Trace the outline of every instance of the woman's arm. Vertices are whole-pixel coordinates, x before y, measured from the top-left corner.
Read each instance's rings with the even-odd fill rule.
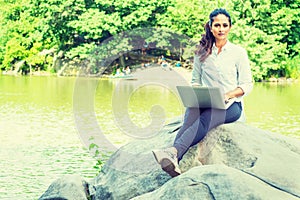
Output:
[[[235,89],[230,91],[225,94],[225,100],[229,100],[229,99],[238,97],[249,94],[252,91],[253,87],[252,75],[249,61],[247,53],[245,49],[241,48],[241,55],[238,63],[237,64],[237,77],[238,85]]]
[[[225,101],[230,100],[228,99],[239,97],[244,95],[244,92],[242,88],[238,87],[234,89],[235,90],[230,91],[225,94]]]
[[[192,74],[192,78],[191,82],[192,86],[198,86],[202,85],[202,81],[201,79],[202,75],[201,64],[199,57],[195,55],[194,57],[193,66]]]
[[[252,91],[253,87],[253,82],[251,69],[250,64],[246,50],[242,48],[241,55],[239,61],[239,62],[237,65],[238,74],[237,81],[238,79],[238,84],[237,88],[240,88],[243,92],[242,96],[243,95],[246,95],[250,93]],[[237,93],[235,94],[239,94],[238,90]]]

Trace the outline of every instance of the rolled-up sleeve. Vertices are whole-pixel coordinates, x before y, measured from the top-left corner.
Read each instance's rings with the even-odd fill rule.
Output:
[[[195,55],[194,57],[193,66],[192,75],[191,84],[194,85],[192,84],[197,84],[202,85],[202,79],[201,81],[202,74],[201,74],[202,72],[201,67],[201,63],[199,58],[200,57]]]
[[[244,96],[248,95],[252,90],[253,88],[253,82],[251,70],[250,63],[248,57],[247,52],[245,49],[241,48],[241,54],[240,59],[237,65],[238,71],[238,87],[240,87],[244,92]]]

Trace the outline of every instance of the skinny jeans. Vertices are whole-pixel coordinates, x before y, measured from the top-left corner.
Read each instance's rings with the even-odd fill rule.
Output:
[[[183,155],[187,152],[189,148],[200,142],[206,135],[210,130],[222,124],[234,122],[240,118],[242,111],[242,107],[241,102],[234,102],[227,110],[219,109],[207,108],[203,109],[195,108],[187,108],[184,117],[183,125],[179,130],[175,139],[173,146],[177,149],[178,153],[177,157],[179,161],[182,159]]]

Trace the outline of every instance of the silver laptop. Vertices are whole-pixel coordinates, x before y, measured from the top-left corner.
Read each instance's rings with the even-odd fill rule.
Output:
[[[202,87],[198,86],[194,87],[190,86],[176,86],[177,89],[183,104],[186,107],[207,108],[226,109],[234,103],[235,99],[235,98],[229,100],[229,101],[225,102],[224,97],[219,87]]]

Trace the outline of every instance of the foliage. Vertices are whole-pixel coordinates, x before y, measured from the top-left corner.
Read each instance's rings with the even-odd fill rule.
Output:
[[[97,173],[101,172],[102,168],[103,167],[105,163],[109,158],[112,153],[113,152],[108,152],[104,153],[99,151],[99,146],[91,141],[95,140],[94,139],[93,136],[91,139],[90,137],[91,144],[90,142],[89,149],[87,149],[91,152],[92,151],[94,151],[94,156],[96,159],[96,164],[94,165],[94,169],[95,169],[99,172]]]
[[[240,45],[247,49],[251,63],[254,79],[259,81],[272,77],[279,77],[284,76],[294,78],[298,78],[300,68],[298,64],[300,47],[300,0],[279,1],[271,0],[216,0],[212,1],[194,0],[131,0],[125,1],[113,0],[11,0],[0,0],[1,5],[0,12],[0,59],[1,69],[14,70],[17,64],[23,62],[27,68],[31,66],[33,70],[44,70],[53,71],[57,69],[55,59],[74,60],[84,60],[91,57],[89,72],[97,73],[101,72],[94,66],[99,64],[97,59],[104,58],[107,48],[110,52],[106,57],[113,59],[125,52],[141,47],[145,42],[154,44],[160,48],[176,52],[180,51],[181,46],[176,44],[192,42],[198,43],[204,30],[203,26],[208,20],[209,13],[217,7],[225,7],[232,16],[233,24],[230,36],[231,41]],[[185,53],[191,54],[190,49],[185,46]]]
[[[254,74],[255,80],[259,81],[268,77],[279,77],[284,76],[287,74],[291,74],[287,66],[287,62],[300,53],[295,47],[299,41],[297,39],[300,31],[299,22],[299,15],[300,7],[299,0],[289,1],[282,1],[266,0],[260,1],[254,0],[246,1],[246,3],[242,0],[235,0],[233,7],[238,13],[237,18],[242,22],[244,21],[245,25],[240,27],[242,27],[247,30],[244,34],[240,35],[246,36],[240,41],[245,41],[245,46],[250,54],[249,57],[253,63],[252,68]],[[253,35],[252,37],[247,32],[251,31]]]
[[[284,74],[285,77],[290,78],[300,77],[300,55],[298,54],[297,56],[293,57],[293,59],[287,61],[285,73],[287,74]]]
[[[7,70],[11,70],[15,68],[15,64],[25,61],[26,65],[21,69],[26,71],[29,65],[37,69],[46,70],[48,65],[52,63],[46,62],[48,60],[46,55],[41,55],[40,53],[43,49],[47,47],[40,36],[35,30],[35,26],[33,26],[41,20],[36,17],[31,16],[30,11],[29,0],[24,0],[20,2],[10,1],[2,1],[1,3],[3,11],[0,20],[1,26],[5,28],[3,28],[0,33],[0,53],[1,51],[0,61],[2,64],[2,68],[5,68]]]

